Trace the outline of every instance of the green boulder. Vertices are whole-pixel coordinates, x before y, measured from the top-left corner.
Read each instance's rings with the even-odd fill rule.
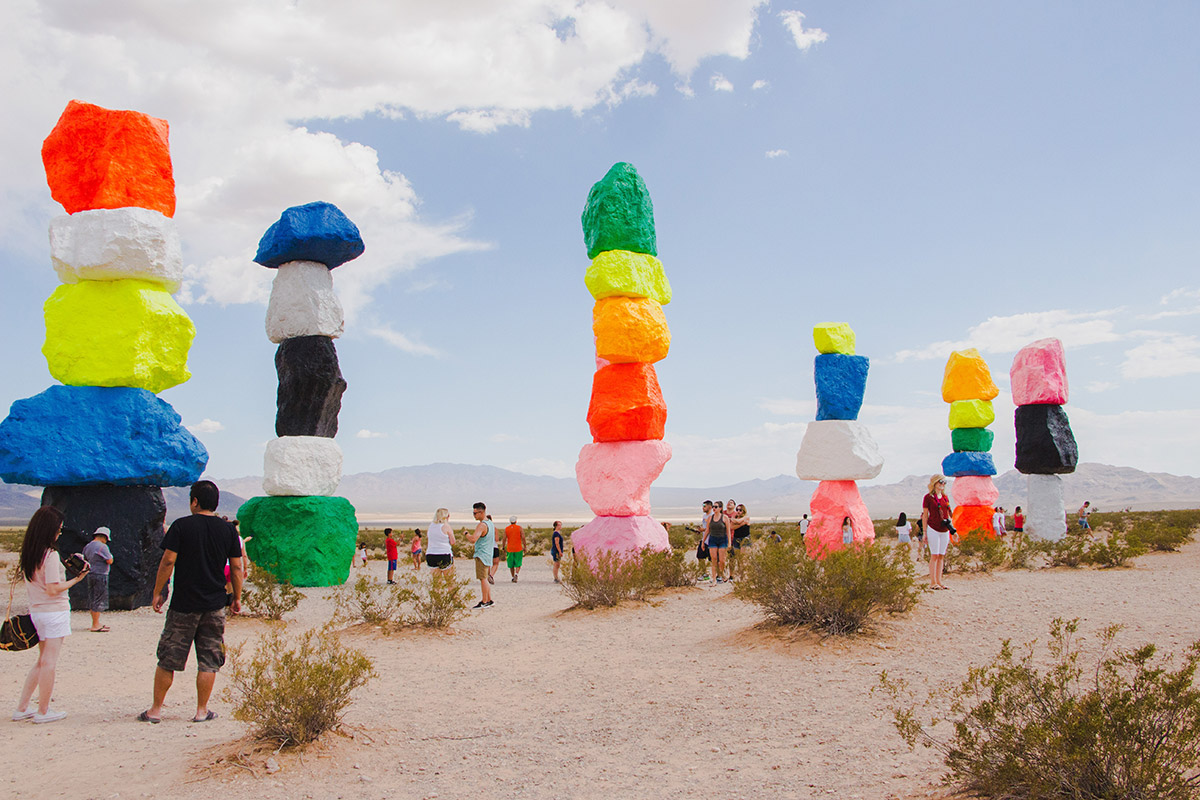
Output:
[[[609,250],[624,250],[657,256],[653,206],[647,187],[634,166],[625,162],[618,162],[611,167],[604,177],[591,188],[582,217],[582,221],[588,257],[595,258],[597,254]]]
[[[238,509],[238,517],[242,536],[251,538],[246,544],[246,551],[253,565],[270,570],[277,578],[302,587],[324,587],[340,585],[346,581],[356,549],[358,526],[354,508],[346,498],[314,496],[267,496],[251,498]]]
[[[957,428],[952,431],[952,447],[955,452],[987,452],[991,450],[994,439],[994,432],[986,428]]]

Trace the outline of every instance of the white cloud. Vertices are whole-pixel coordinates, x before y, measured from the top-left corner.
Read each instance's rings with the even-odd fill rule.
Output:
[[[360,429],[355,435],[356,438],[361,439],[376,439],[389,438],[387,433],[372,431],[368,429]]]
[[[504,469],[525,474],[561,478],[575,477],[574,465],[561,460],[541,458],[535,458],[503,465]]]
[[[505,443],[519,441],[520,437],[516,435],[502,432],[494,434],[489,437],[489,441],[496,443]]]
[[[895,356],[896,361],[940,359],[947,358],[952,351],[975,347],[982,353],[1003,353],[1014,352],[1036,340],[1050,337],[1059,338],[1067,349],[1094,344],[1118,341],[1124,338],[1116,332],[1110,317],[1116,313],[1116,309],[1096,312],[1077,313],[1060,310],[1024,313],[1005,317],[993,317],[969,329],[965,340],[935,342],[922,349],[898,351]]]
[[[371,328],[367,331],[368,335],[373,336],[402,351],[412,355],[423,356],[441,357],[442,353],[437,349],[414,340],[402,333],[395,331],[387,326],[379,326]]]
[[[765,156],[766,158],[771,159],[788,156],[789,152],[785,149],[774,149],[766,151]]]
[[[1200,340],[1195,336],[1163,332],[1137,331],[1133,335],[1144,337],[1146,342],[1126,351],[1124,360],[1120,367],[1121,376],[1130,379],[1172,377],[1200,372]]]
[[[754,81],[751,87],[755,91],[759,90],[763,90],[769,88],[769,82],[763,79],[759,79]]]
[[[810,419],[815,417],[816,411],[816,399],[799,400],[791,398],[764,398],[757,403],[759,408],[773,414],[783,416],[802,416]]]
[[[796,45],[800,50],[805,51],[814,45],[828,40],[828,34],[819,28],[813,28],[805,29],[803,25],[805,15],[799,11],[785,10],[779,15],[783,23],[791,34]]]
[[[221,422],[205,418],[201,422],[185,426],[188,430],[194,434],[202,434],[218,432],[224,430],[224,426]]]
[[[1161,298],[1160,305],[1169,306],[1174,304],[1178,301],[1182,301],[1183,308],[1173,308],[1153,314],[1145,315],[1143,319],[1154,320],[1200,314],[1200,289],[1179,288],[1170,292]]]
[[[734,84],[718,72],[711,76],[710,83],[713,90],[721,92],[734,92]]]
[[[1115,382],[1105,381],[1092,381],[1085,386],[1086,390],[1093,393],[1100,393],[1112,390],[1118,388],[1119,384]]]

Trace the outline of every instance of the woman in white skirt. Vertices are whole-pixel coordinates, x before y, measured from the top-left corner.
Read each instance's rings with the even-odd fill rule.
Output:
[[[88,569],[85,561],[83,572],[67,581],[64,569],[54,545],[62,529],[63,519],[61,512],[51,506],[43,506],[32,517],[26,531],[20,555],[20,568],[26,581],[31,619],[39,636],[37,661],[26,677],[17,707],[12,716],[13,721],[32,719],[34,723],[49,723],[65,718],[66,712],[49,710],[55,678],[56,665],[65,637],[71,634],[68,589],[86,578]],[[36,711],[28,707],[35,689],[40,693]]]

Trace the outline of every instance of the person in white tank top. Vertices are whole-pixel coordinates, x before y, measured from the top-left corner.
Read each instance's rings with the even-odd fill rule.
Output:
[[[452,548],[455,542],[453,531],[448,522],[450,512],[445,508],[440,508],[436,511],[434,520],[430,525],[427,532],[428,545],[426,551],[426,562],[432,569],[440,571],[448,571],[453,569],[453,553]]]

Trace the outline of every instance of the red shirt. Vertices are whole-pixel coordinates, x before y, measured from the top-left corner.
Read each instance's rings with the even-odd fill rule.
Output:
[[[1019,529],[1023,529],[1025,520],[1025,514],[1015,514],[1013,520],[1014,528]]]
[[[933,493],[926,493],[923,502],[923,508],[928,511],[928,526],[936,531],[945,532],[949,530],[948,523],[950,516],[949,502],[945,495],[936,498]]]
[[[393,538],[389,537],[385,539],[386,553],[387,560],[398,560],[398,547],[396,542]]]
[[[506,527],[504,532],[506,537],[506,552],[514,553],[523,551],[522,532],[522,527],[516,524],[511,524]]]

